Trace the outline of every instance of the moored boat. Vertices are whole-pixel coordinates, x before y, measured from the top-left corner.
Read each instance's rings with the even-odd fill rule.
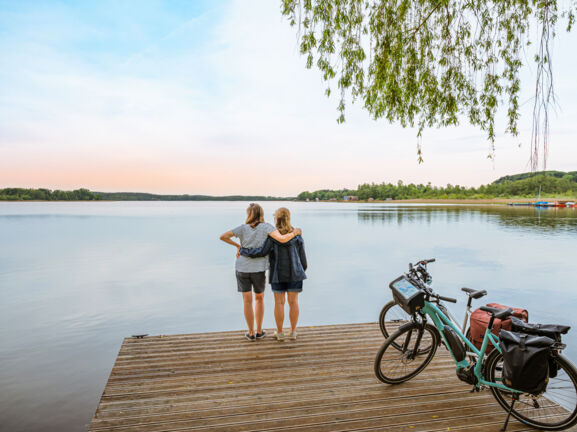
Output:
[[[538,207],[554,207],[555,205],[555,203],[552,203],[544,201],[538,201],[533,203],[533,206]]]
[[[555,207],[575,207],[576,205],[576,203],[572,201],[558,201],[556,202],[555,203]]]

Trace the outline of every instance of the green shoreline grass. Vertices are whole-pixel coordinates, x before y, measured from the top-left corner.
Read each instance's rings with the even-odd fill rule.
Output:
[[[543,201],[573,201],[577,202],[577,199],[570,197],[542,197],[538,199],[534,198],[481,198],[475,199],[471,198],[467,199],[415,199],[391,200],[358,200],[354,201],[336,200],[319,200],[318,202],[333,203],[362,203],[397,204],[401,203],[444,204],[487,204],[506,205],[510,203],[521,203]],[[312,200],[309,202],[317,202]]]
[[[452,198],[442,199],[412,199],[390,200],[357,200],[353,201],[347,200],[321,200],[317,201],[313,200],[307,201],[310,202],[337,203],[368,203],[391,204],[407,203],[438,204],[489,204],[506,205],[510,203],[521,203],[542,201],[546,201],[550,202],[555,201],[577,201],[574,197],[568,197],[559,196],[555,197],[529,198],[478,198],[456,199]],[[0,199],[0,202],[90,202],[94,203],[127,202],[228,202],[261,201],[263,200],[214,200],[149,200],[13,200],[4,200]],[[308,202],[303,200],[299,200],[292,198],[279,198],[271,201]]]

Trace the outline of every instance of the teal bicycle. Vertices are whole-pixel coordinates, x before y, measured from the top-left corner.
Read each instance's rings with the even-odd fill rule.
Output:
[[[503,350],[498,337],[491,330],[495,319],[505,320],[513,314],[512,309],[498,309],[484,306],[480,308],[492,315],[485,333],[481,348],[477,348],[464,334],[448,312],[443,302],[457,303],[456,299],[438,295],[420,278],[414,276],[414,272],[409,272],[389,283],[396,303],[404,309],[411,317],[410,321],[400,327],[386,339],[377,354],[374,365],[375,373],[379,380],[388,384],[400,384],[413,378],[423,371],[432,360],[440,343],[444,344],[456,364],[456,375],[462,381],[473,386],[472,391],[490,390],[497,401],[508,413],[502,430],[505,430],[511,416],[531,427],[546,430],[563,430],[577,424],[577,368],[561,353],[565,346],[559,337],[570,329],[566,326],[527,324],[520,323],[521,330],[539,337],[548,336],[556,340],[548,339],[552,344],[547,353],[548,368],[546,382],[540,390],[528,392],[510,387],[505,384],[509,378],[504,377],[504,370],[511,367],[504,362]],[[490,354],[485,355],[489,343],[495,347]]]

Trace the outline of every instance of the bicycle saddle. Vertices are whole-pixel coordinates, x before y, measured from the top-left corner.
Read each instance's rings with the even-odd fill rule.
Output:
[[[510,308],[506,309],[502,309],[485,306],[481,306],[480,309],[484,311],[488,312],[492,314],[494,318],[501,320],[507,319],[509,317],[513,314],[513,310]]]
[[[474,299],[478,299],[488,294],[486,290],[475,290],[470,288],[464,287],[461,288],[462,291],[467,293],[470,298]]]

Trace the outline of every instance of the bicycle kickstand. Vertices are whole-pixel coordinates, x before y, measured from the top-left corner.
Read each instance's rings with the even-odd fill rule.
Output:
[[[513,397],[513,399],[509,410],[504,424],[501,430],[501,432],[505,432],[508,425],[509,420],[512,412],[514,408],[515,402],[519,400],[519,397],[516,393]]]

